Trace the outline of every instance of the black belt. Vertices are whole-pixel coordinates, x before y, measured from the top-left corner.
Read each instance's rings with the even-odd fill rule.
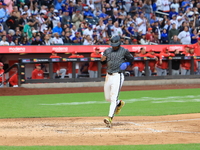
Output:
[[[113,75],[113,73],[110,73],[108,72],[109,75]],[[116,72],[120,74],[121,73],[123,72]]]

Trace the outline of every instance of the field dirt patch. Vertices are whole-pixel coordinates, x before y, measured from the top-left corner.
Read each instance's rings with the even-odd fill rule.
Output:
[[[200,114],[184,114],[180,115],[160,116],[147,116],[125,117],[114,117],[113,124],[112,128],[107,128],[103,122],[103,117],[90,117],[56,118],[32,118],[10,119],[0,119],[0,145],[13,146],[20,146],[43,145],[88,145],[128,145],[151,144],[165,144],[188,143],[199,143],[200,135]]]
[[[0,119],[0,145],[13,146],[50,145],[52,146],[57,145],[129,145],[152,144],[165,144],[188,143],[200,143],[200,113],[196,114],[188,114],[164,116],[139,116],[119,117],[115,117],[113,121],[113,126],[111,129],[107,128],[103,122],[104,117],[99,117],[53,118],[31,118],[9,119]],[[81,88],[51,88],[39,89],[17,88],[0,88],[0,96],[25,95],[53,94],[70,93],[103,92],[103,87],[83,87]],[[199,84],[194,85],[188,84],[183,85],[178,85],[134,86],[130,86],[122,87],[122,91],[150,90],[173,89],[200,88]]]

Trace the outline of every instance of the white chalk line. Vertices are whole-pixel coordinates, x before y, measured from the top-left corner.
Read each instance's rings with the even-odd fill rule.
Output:
[[[149,122],[145,122],[141,124],[148,124],[161,123],[173,122],[177,122],[188,121],[196,120],[200,120],[200,118],[195,118],[197,119],[190,119],[176,120],[167,121],[163,121]]]
[[[197,96],[191,95],[188,95],[184,96],[173,96],[161,98],[153,97],[144,97],[132,99],[125,99],[124,101],[127,103],[131,103],[145,101],[150,101],[152,103],[166,103],[173,102],[178,103],[195,102],[200,102],[200,95],[195,95]],[[84,102],[77,102],[61,103],[45,104],[37,104],[40,105],[47,105],[52,106],[69,105],[80,105],[97,104],[104,104],[109,102],[106,101],[88,101]]]

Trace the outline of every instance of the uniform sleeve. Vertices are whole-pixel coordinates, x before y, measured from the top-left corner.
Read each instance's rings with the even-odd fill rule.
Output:
[[[130,62],[131,65],[134,59],[133,55],[130,53],[128,49],[126,49],[125,56],[126,61]]]

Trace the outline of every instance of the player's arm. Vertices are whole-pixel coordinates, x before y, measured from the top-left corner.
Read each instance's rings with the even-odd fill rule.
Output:
[[[101,57],[101,62],[102,64],[106,64],[107,62],[106,51],[106,49]]]
[[[125,62],[120,65],[120,69],[123,70],[124,70],[130,65],[132,65],[134,58],[131,53],[127,50],[126,49],[125,56],[124,54],[125,60],[128,62]]]

